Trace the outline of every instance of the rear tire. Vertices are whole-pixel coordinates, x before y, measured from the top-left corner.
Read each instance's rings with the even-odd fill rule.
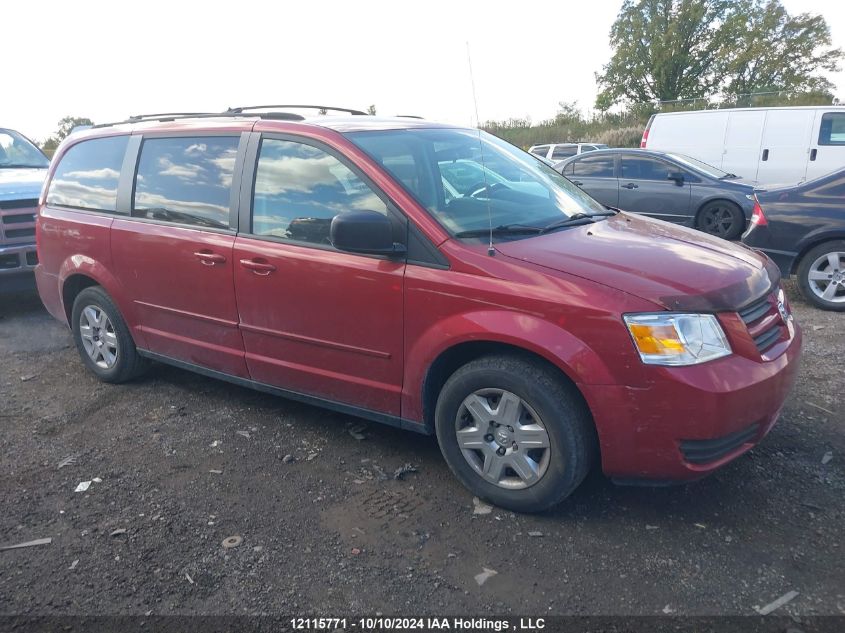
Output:
[[[735,204],[726,200],[715,200],[705,204],[700,210],[697,216],[696,228],[706,233],[729,240],[737,239],[745,229],[745,217],[741,209]]]
[[[83,289],[75,298],[71,315],[72,332],[77,349],[86,367],[102,381],[110,383],[119,383],[127,381],[143,373],[148,364],[137,352],[135,345],[125,321],[109,295],[99,285]]]
[[[551,369],[533,361],[510,355],[494,355],[480,358],[461,367],[449,378],[439,394],[435,414],[435,424],[438,441],[447,464],[463,485],[476,495],[506,509],[521,512],[538,512],[556,505],[574,491],[590,470],[596,451],[595,430],[588,410],[576,390]]]
[[[797,270],[798,284],[801,294],[813,305],[822,309],[836,311],[845,311],[845,240],[835,240],[820,244],[810,250],[801,258]]]

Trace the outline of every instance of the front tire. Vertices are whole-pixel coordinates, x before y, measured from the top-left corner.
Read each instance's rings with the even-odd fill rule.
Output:
[[[85,366],[102,381],[112,383],[119,383],[127,381],[141,374],[148,364],[137,352],[135,345],[125,321],[109,295],[100,286],[92,286],[82,290],[74,300],[71,317],[73,336],[78,351]]]
[[[699,230],[714,236],[729,240],[737,239],[745,229],[745,217],[741,209],[735,204],[726,200],[714,200],[704,205],[698,213],[696,225]]]
[[[496,355],[479,358],[458,369],[447,381],[438,397],[435,415],[435,425],[439,445],[449,467],[460,481],[474,494],[504,508],[520,512],[538,512],[556,505],[574,491],[588,473],[596,452],[595,432],[589,412],[574,388],[552,370],[539,363],[515,356]]]
[[[797,271],[799,291],[811,303],[817,307],[827,310],[838,311],[845,311],[845,241],[836,240],[823,243],[813,248],[804,255],[800,261]]]

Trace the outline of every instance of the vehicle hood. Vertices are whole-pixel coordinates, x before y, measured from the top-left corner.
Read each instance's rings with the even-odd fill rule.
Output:
[[[780,275],[777,268],[768,258],[745,247],[696,231],[661,221],[620,212],[615,216],[586,225],[572,227],[541,236],[497,244],[495,248],[505,256],[595,281],[652,302],[670,310],[714,312],[735,310],[763,295],[779,281]]]
[[[0,168],[0,200],[32,199],[40,196],[41,188],[48,171],[48,168],[28,168],[16,169]]]

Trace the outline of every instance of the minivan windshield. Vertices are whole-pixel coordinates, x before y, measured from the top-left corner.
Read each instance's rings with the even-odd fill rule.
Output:
[[[23,136],[14,130],[0,128],[0,169],[5,168],[45,168],[49,166],[49,161],[42,152]]]
[[[352,141],[382,165],[454,236],[461,238],[479,238],[487,236],[493,227],[494,241],[518,239],[606,216],[608,210],[551,168],[519,149],[487,133],[466,129],[429,128],[346,133]]]

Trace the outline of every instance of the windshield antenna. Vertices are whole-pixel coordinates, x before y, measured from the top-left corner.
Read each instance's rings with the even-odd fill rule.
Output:
[[[493,231],[492,214],[489,197],[490,193],[490,188],[487,176],[487,170],[484,158],[483,144],[482,140],[476,92],[472,67],[469,42],[467,40],[466,45],[469,70],[476,120],[476,125],[478,132],[479,147],[486,194],[489,229],[488,256],[495,256],[495,250],[493,242]]]

